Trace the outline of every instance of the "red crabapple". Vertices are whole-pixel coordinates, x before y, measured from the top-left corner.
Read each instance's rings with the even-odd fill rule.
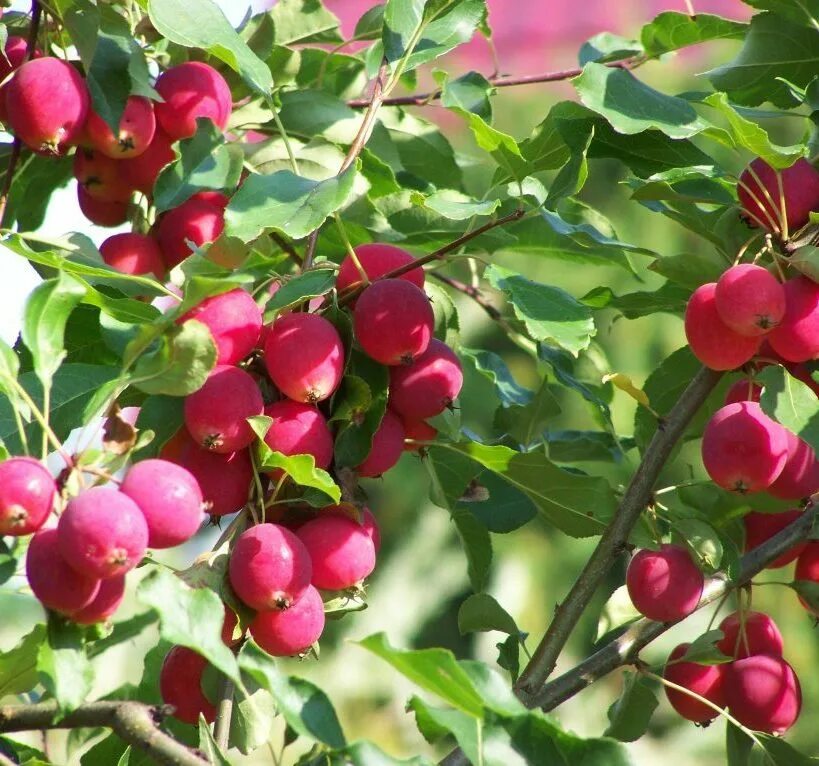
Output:
[[[403,453],[405,433],[400,419],[388,409],[373,437],[372,445],[369,453],[365,459],[356,469],[359,475],[365,477],[376,477],[386,472],[396,464]]]
[[[217,365],[230,365],[238,363],[252,351],[258,340],[262,325],[262,314],[257,304],[248,292],[238,288],[206,298],[177,321],[181,323],[189,319],[195,319],[206,325],[210,331],[218,350]]]
[[[791,166],[778,172],[760,158],[756,158],[740,176],[737,192],[744,214],[753,226],[759,226],[778,234],[784,234],[784,225],[786,221],[789,234],[807,223],[810,212],[819,208],[819,173],[805,158],[800,158]]]
[[[340,335],[332,323],[317,314],[291,313],[279,317],[268,331],[264,349],[266,367],[272,381],[283,394],[292,400],[314,404],[329,398],[338,387],[344,370],[344,348]]]
[[[312,565],[310,555],[302,542],[294,533],[282,526],[270,523],[264,523],[251,527],[238,537],[231,553],[229,563],[229,577],[231,585],[239,598],[251,608],[259,610],[287,609],[300,599],[310,584],[312,573]]]
[[[401,417],[421,419],[438,415],[451,405],[460,392],[463,382],[463,374],[459,359],[449,346],[438,339],[432,338],[426,350],[410,364],[391,368],[389,389],[390,405]]]
[[[118,162],[97,151],[79,147],[74,156],[73,172],[78,182],[90,197],[100,200],[110,202],[121,202],[128,201],[132,194],[132,189],[123,176]]]
[[[149,196],[152,194],[155,181],[162,169],[176,158],[176,154],[172,146],[173,140],[158,127],[151,142],[143,153],[136,158],[122,160],[120,165],[122,176],[131,187]]]
[[[321,596],[313,586],[309,586],[302,596],[286,610],[259,611],[249,627],[252,637],[264,651],[273,656],[292,656],[305,652],[320,638],[325,622],[324,607]]]
[[[179,545],[191,538],[198,530],[204,518],[202,492],[194,476],[183,467],[162,459],[147,459],[134,464],[129,469],[121,485],[121,492],[132,499],[145,517],[149,533],[148,544],[150,548],[167,548]]]
[[[365,507],[362,512],[362,526],[372,540],[375,552],[377,554],[381,545],[381,538],[379,526],[374,515],[370,510],[371,509]]]
[[[404,451],[418,451],[423,449],[423,445],[417,442],[430,442],[435,440],[438,433],[437,429],[424,420],[402,417],[401,420],[404,427],[405,437]]]
[[[251,375],[238,367],[219,365],[214,368],[201,388],[186,398],[184,404],[185,423],[191,435],[200,446],[218,453],[231,453],[246,447],[254,440],[254,433],[246,418],[262,415],[264,404],[258,385]]]
[[[88,577],[103,579],[123,574],[132,569],[139,563],[145,554],[148,542],[148,526],[141,510],[134,500],[116,489],[108,487],[94,487],[83,491],[70,501],[60,517],[57,529],[59,549],[64,559],[79,572]]]
[[[357,246],[354,250],[360,264],[370,281],[374,281],[388,273],[407,264],[412,263],[415,259],[410,253],[394,245],[379,243],[372,243]],[[339,293],[362,284],[361,275],[351,256],[347,255],[341,263],[336,280],[336,287]],[[407,272],[399,277],[423,289],[425,280],[425,275],[422,266]]]
[[[105,263],[120,272],[133,275],[143,275],[152,274],[158,279],[162,279],[167,270],[163,261],[161,252],[157,243],[153,237],[135,232],[125,232],[108,237],[100,246],[99,250]]]
[[[749,552],[762,544],[795,521],[801,515],[802,511],[798,509],[777,513],[769,513],[751,512],[742,517],[745,530],[745,540],[744,551]],[[806,543],[802,542],[795,545],[768,564],[766,568],[779,568],[787,565],[796,559],[805,548]]]
[[[165,260],[169,268],[173,268],[192,254],[188,240],[196,247],[200,247],[217,239],[224,229],[224,211],[208,202],[201,200],[189,199],[177,207],[167,211],[160,218],[156,227],[156,235]]]
[[[681,686],[711,702],[718,707],[725,707],[724,689],[724,665],[705,665],[690,661],[682,660],[690,646],[689,642],[677,646],[671,653],[662,676],[670,682]],[[678,714],[689,721],[702,724],[711,721],[718,715],[717,711],[691,696],[675,689],[665,687],[665,692],[669,702]]]
[[[77,185],[77,193],[80,210],[89,221],[99,226],[110,227],[119,226],[127,221],[129,210],[129,201],[108,201],[97,199],[91,196],[82,186]]]
[[[166,133],[174,139],[188,138],[196,133],[196,118],[210,118],[221,131],[225,129],[232,110],[232,96],[228,85],[220,73],[207,64],[200,62],[186,62],[170,68],[163,72],[156,81],[155,87],[164,100],[155,105],[156,118]]]
[[[233,638],[239,623],[236,613],[225,604],[224,609],[225,614],[221,633],[222,641],[228,646],[233,648],[242,638]]]
[[[243,449],[232,453],[222,454],[204,449],[194,442],[186,429],[182,429],[163,448],[160,457],[173,462],[188,470],[196,480],[202,492],[205,512],[212,516],[221,516],[238,512],[247,502],[251,483],[253,479],[252,463],[248,449]]]
[[[37,460],[27,457],[14,457],[0,463],[0,536],[5,535],[18,536],[30,534],[40,528],[51,513],[57,493],[56,485],[51,475],[45,466]]]
[[[766,655],[755,655],[732,662],[726,669],[725,696],[729,711],[741,724],[753,730],[780,735],[789,729],[797,719],[801,708],[801,691],[798,679],[792,668],[783,658]]]
[[[4,49],[4,55],[0,57],[0,82],[5,81],[8,76],[22,65],[26,57],[28,44],[26,38],[12,35],[8,37]],[[6,123],[8,119],[5,103],[5,91],[7,82],[0,87],[0,121]],[[32,58],[40,58],[43,54],[37,47]]]
[[[723,654],[736,659],[743,659],[749,656],[761,654],[776,656],[782,656],[783,648],[783,639],[780,631],[770,616],[764,613],[749,611],[743,613],[735,612],[725,617],[718,627],[724,634],[716,646]]]
[[[696,608],[703,590],[704,578],[685,548],[664,543],[659,551],[644,549],[635,554],[628,566],[626,577],[626,583],[629,595],[636,609],[647,618],[660,622],[676,621],[692,613]]]
[[[208,664],[206,659],[191,649],[183,646],[174,646],[165,658],[160,673],[159,683],[161,696],[164,703],[175,707],[173,716],[182,722],[196,726],[201,713],[209,723],[215,719],[216,709],[214,705],[205,695],[202,688],[202,676]]]
[[[74,612],[70,615],[71,620],[77,624],[88,625],[105,622],[116,612],[125,595],[126,575],[121,575],[105,579],[100,581],[100,586],[97,594],[91,602],[78,611]]]
[[[328,469],[333,457],[333,438],[326,420],[320,411],[309,405],[287,400],[283,400],[267,406],[264,413],[273,420],[265,436],[264,441],[270,449],[288,456],[300,454],[312,455],[317,468]],[[281,475],[276,471],[275,476]]]
[[[800,500],[810,496],[819,489],[819,465],[814,450],[804,441],[790,431],[786,431],[788,440],[788,451],[786,463],[778,477],[766,490],[769,494],[780,499],[791,500]]]
[[[354,310],[354,326],[356,338],[366,354],[375,360],[386,365],[409,364],[426,350],[432,336],[434,319],[429,299],[422,290],[410,282],[398,279],[389,279],[372,283],[359,297]]]
[[[786,306],[785,315],[780,323],[770,334],[768,338],[772,347],[781,357],[790,362],[804,362],[819,358],[819,284],[804,276],[800,276],[785,282]]]
[[[732,385],[726,393],[724,404],[730,404],[745,401],[750,401],[759,402],[763,388],[758,384],[748,379],[743,378]]]
[[[125,159],[139,156],[148,148],[154,136],[156,125],[153,104],[149,99],[139,96],[130,96],[126,102],[124,111],[120,119],[118,134],[115,136],[109,125],[91,108],[86,125],[86,133],[91,143],[96,150],[113,159]]]
[[[700,362],[713,370],[728,370],[737,368],[749,361],[756,353],[760,342],[759,338],[740,335],[729,328],[722,320],[717,310],[715,298],[716,283],[706,283],[696,289],[689,299],[685,313],[685,334],[691,350]]]
[[[735,332],[747,336],[755,336],[764,335],[780,323],[785,313],[785,293],[782,284],[766,269],[755,264],[745,263],[731,267],[723,273],[717,282],[714,295],[716,307],[722,321]]]
[[[819,583],[819,543],[815,542],[808,542],[799,556],[797,560],[794,575],[794,580]],[[812,606],[806,601],[800,597],[800,601],[805,609],[819,619],[819,611]]]
[[[47,528],[36,532],[31,539],[26,553],[26,577],[34,595],[46,608],[68,615],[77,612],[92,602],[100,589],[100,580],[80,574],[65,561],[60,552],[57,537],[57,528]]]
[[[20,66],[5,88],[5,103],[9,123],[16,137],[36,152],[47,154],[57,154],[62,152],[78,138],[86,121],[90,100],[86,83],[74,67],[60,59],[52,57],[34,58]]]
[[[193,199],[206,202],[215,206],[223,210],[225,210],[231,200],[227,195],[222,192],[214,190],[203,190],[191,195],[190,199]]]
[[[360,524],[345,516],[326,514],[310,521],[298,528],[297,535],[305,546],[311,558],[313,571],[311,582],[317,588],[328,590],[342,590],[352,587],[367,577],[375,568],[375,549],[373,541],[365,528]]]
[[[783,427],[764,414],[757,402],[740,402],[724,406],[716,412],[706,426],[702,441],[702,459],[707,472],[713,481],[724,489],[741,492],[755,492],[768,488],[780,474],[787,459],[787,432]]]

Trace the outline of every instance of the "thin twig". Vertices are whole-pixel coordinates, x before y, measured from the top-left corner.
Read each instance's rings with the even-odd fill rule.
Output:
[[[22,148],[22,144],[19,138],[15,137],[13,143],[3,183],[2,191],[0,191],[0,226],[3,223],[16,168],[20,158]],[[32,57],[36,48],[36,41],[42,15],[42,9],[39,0],[32,0],[31,11],[31,21],[28,34],[26,51],[22,63],[27,63]]]
[[[295,249],[295,247],[281,235],[277,232],[271,230],[270,235],[271,239],[278,245],[280,249],[290,257],[296,264],[301,265],[302,261],[301,257]]]
[[[0,707],[0,732],[4,733],[50,729],[69,729],[95,727],[108,727],[127,743],[147,753],[154,761],[162,766],[210,766],[210,762],[166,733],[158,726],[162,719],[173,712],[172,706],[152,706],[133,701],[98,701],[82,705],[67,715],[56,720],[58,710],[54,701],[29,705]]]
[[[218,747],[225,753],[229,746],[229,742],[234,703],[235,686],[233,681],[226,676],[223,676],[219,691],[219,697],[214,726],[214,739]]]
[[[580,75],[583,71],[580,67],[531,75],[513,77],[503,76],[495,76],[488,79],[489,84],[496,88],[500,88],[568,80]],[[441,98],[442,90],[438,89],[433,91],[411,95],[386,98],[381,103],[385,106],[423,106]],[[615,68],[631,69],[643,62],[642,59],[628,58],[620,61],[608,62],[607,66]],[[366,108],[370,102],[366,99],[354,99],[347,101],[347,106],[353,108]]]
[[[447,285],[453,289],[469,297],[493,320],[497,322],[502,322],[502,316],[500,311],[485,298],[479,289],[455,279],[439,273],[435,271],[428,271],[428,275]]]

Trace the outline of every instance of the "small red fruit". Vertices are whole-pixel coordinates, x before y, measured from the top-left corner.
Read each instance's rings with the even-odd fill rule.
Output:
[[[248,446],[256,436],[246,419],[250,417],[261,415],[264,407],[262,396],[257,384],[251,375],[238,367],[219,365],[213,369],[203,386],[185,399],[184,406],[185,423],[192,437],[202,447],[223,454],[235,452]]]
[[[167,270],[163,261],[161,252],[155,239],[151,236],[133,232],[126,232],[111,236],[100,245],[100,252],[105,263],[120,272],[135,275],[153,274],[157,279],[162,279]]]
[[[90,196],[82,186],[77,185],[77,194],[80,209],[87,219],[98,226],[109,227],[119,226],[127,221],[130,207],[129,201],[108,201],[96,199]]]
[[[198,724],[200,713],[209,723],[215,719],[216,711],[214,704],[206,697],[202,689],[202,676],[208,664],[206,659],[189,648],[175,645],[169,652],[162,665],[159,682],[161,696],[164,703],[174,707],[174,717],[183,722],[194,726]]]
[[[345,516],[326,514],[309,521],[298,529],[297,534],[305,546],[311,558],[313,571],[311,582],[317,588],[328,590],[342,590],[353,587],[364,579],[373,571],[376,562],[374,542],[364,526]]]
[[[5,103],[9,123],[15,135],[37,153],[52,154],[61,153],[78,138],[85,124],[90,102],[89,94],[84,80],[72,65],[54,57],[44,57],[31,60],[19,67],[5,89]]]
[[[166,263],[172,269],[193,253],[188,241],[198,248],[216,240],[224,230],[224,211],[208,202],[201,200],[189,199],[177,207],[167,211],[160,218],[156,228],[156,235]]]
[[[227,646],[232,647],[236,645],[242,639],[234,637],[238,623],[238,618],[235,612],[225,604],[224,609],[225,615],[221,634],[222,640]]]
[[[149,99],[138,96],[132,96],[127,99],[124,111],[120,120],[118,134],[115,136],[109,125],[91,108],[86,125],[86,134],[96,150],[113,159],[123,159],[136,157],[144,153],[153,139],[156,127],[153,104]]]
[[[153,139],[145,150],[138,158],[121,160],[121,170],[122,176],[131,187],[149,196],[152,194],[154,184],[161,170],[177,157],[172,145],[174,141],[157,126]]]
[[[769,271],[755,264],[745,263],[731,267],[723,273],[717,282],[714,295],[716,307],[722,321],[735,332],[747,336],[755,336],[764,335],[780,323],[785,313],[785,293],[782,285]]]
[[[763,388],[758,384],[743,378],[732,385],[728,390],[725,397],[724,404],[730,404],[745,401],[759,402]]]
[[[368,508],[364,508],[362,514],[362,526],[373,542],[375,553],[378,554],[381,544],[381,540],[380,529],[373,513]]]
[[[420,451],[425,446],[417,442],[431,442],[435,440],[438,433],[437,429],[425,421],[403,417],[401,420],[404,427],[405,437],[404,451]]]
[[[102,579],[121,575],[134,568],[145,555],[148,542],[148,526],[142,512],[135,502],[124,493],[109,487],[94,487],[82,492],[70,501],[60,518],[57,529],[60,551],[64,559],[80,573],[90,578]]]
[[[674,621],[684,618],[695,610],[702,593],[704,582],[703,576],[692,560],[687,550],[676,545],[664,544],[659,551],[643,549],[634,556],[629,564],[626,575],[626,583],[629,595],[636,609],[647,618],[660,622]]]
[[[371,243],[357,246],[354,251],[359,262],[370,281],[374,281],[394,270],[413,262],[414,258],[410,253],[394,245],[378,243]],[[361,275],[351,256],[347,255],[341,263],[336,280],[336,287],[339,293],[362,284]],[[425,281],[424,269],[420,266],[403,274],[399,278],[414,284],[419,288],[423,289]]]
[[[100,586],[96,596],[88,605],[70,615],[71,620],[77,624],[88,625],[105,622],[116,612],[125,595],[126,575],[119,576],[105,579],[100,582]]]
[[[705,468],[712,480],[723,489],[740,492],[756,492],[768,488],[780,474],[787,459],[787,432],[783,427],[766,416],[756,402],[740,402],[725,406],[716,412],[705,428],[702,443],[702,457]]]
[[[128,471],[121,485],[121,492],[129,497],[138,506],[146,520],[149,534],[148,545],[153,548],[167,548],[179,545],[192,537],[198,530],[204,518],[202,492],[194,476],[184,468],[169,461],[160,459],[147,459],[134,464]]]
[[[204,190],[191,195],[190,199],[193,199],[206,202],[220,208],[220,209],[225,210],[231,200],[227,195],[222,192],[214,190]]]
[[[279,317],[269,330],[265,344],[265,364],[272,381],[284,395],[295,401],[315,404],[330,397],[339,385],[343,373],[345,355],[341,337],[332,323],[317,314],[291,313]]]
[[[364,290],[356,304],[353,318],[356,337],[364,352],[376,361],[386,365],[409,364],[425,351],[432,337],[434,321],[432,309],[428,298],[422,290],[410,282],[398,279],[388,279],[376,282]]]
[[[320,638],[325,622],[324,607],[321,596],[314,587],[309,586],[300,599],[287,609],[279,611],[260,611],[251,623],[249,629],[254,640],[271,656],[293,656],[305,652]]]
[[[365,477],[376,477],[382,475],[396,464],[404,450],[404,442],[405,434],[403,425],[398,417],[388,409],[373,437],[372,445],[369,454],[356,470],[359,475]]]
[[[460,392],[463,382],[462,368],[459,359],[448,345],[432,337],[426,350],[411,364],[391,368],[389,392],[390,398],[390,405],[400,416],[418,419],[428,418],[439,414],[451,405]]]
[[[0,535],[18,536],[31,534],[41,527],[52,511],[57,492],[56,485],[51,475],[44,465],[35,459],[27,457],[14,457],[0,463]]]
[[[124,202],[129,200],[132,194],[132,188],[123,177],[119,163],[99,152],[80,147],[76,152],[74,157],[73,172],[78,182],[89,196],[102,201],[111,202]]]
[[[232,110],[232,97],[227,81],[212,67],[202,62],[185,62],[163,72],[157,80],[155,87],[164,100],[155,105],[156,118],[166,133],[174,139],[188,138],[196,133],[196,118],[210,118],[219,129],[225,129]]]
[[[783,648],[783,638],[777,626],[770,616],[761,612],[747,611],[743,613],[735,612],[725,617],[719,625],[719,629],[723,632],[724,636],[716,645],[723,654],[736,659],[743,659],[749,656],[761,654],[776,656],[782,656]]]
[[[779,735],[784,734],[793,724],[799,716],[802,701],[799,681],[791,666],[783,658],[766,655],[755,655],[734,662],[727,666],[725,682],[725,696],[729,711],[741,724],[753,730]]]
[[[744,548],[745,552],[755,549],[793,522],[803,513],[799,509],[771,514],[767,513],[751,512],[742,518],[745,529],[745,543]],[[797,558],[805,548],[806,542],[797,544],[768,564],[768,568],[778,568],[786,566]]]
[[[264,523],[252,527],[239,536],[231,553],[229,564],[229,576],[231,585],[239,598],[251,608],[259,610],[288,609],[302,596],[310,584],[312,573],[312,565],[310,555],[302,542],[294,533],[282,526],[270,523]]]
[[[232,290],[207,298],[179,319],[180,324],[189,319],[195,319],[206,325],[210,331],[218,350],[217,365],[230,365],[238,363],[252,351],[258,340],[262,325],[262,317],[261,310],[248,292],[240,288]]]
[[[60,552],[57,537],[57,528],[47,528],[39,531],[31,538],[26,556],[26,577],[33,593],[46,608],[68,615],[79,611],[92,602],[100,589],[100,580],[80,574],[65,561]]]
[[[805,362],[819,358],[819,284],[804,276],[785,281],[786,307],[785,315],[780,323],[770,334],[768,338],[773,349],[786,360],[792,362]]]
[[[777,498],[788,500],[800,500],[810,496],[819,489],[819,465],[814,450],[804,441],[791,432],[786,430],[788,441],[788,450],[786,463],[776,480],[768,487],[767,492]]]
[[[326,418],[314,407],[286,399],[268,406],[264,413],[273,420],[265,436],[264,441],[270,449],[288,456],[300,454],[313,455],[316,467],[323,469],[328,468],[333,458],[333,439]]]
[[[703,665],[695,662],[682,660],[691,644],[685,643],[678,646],[671,652],[662,676],[670,682],[683,687],[711,702],[720,708],[725,706],[724,683],[724,665]],[[669,702],[678,714],[689,721],[702,724],[711,721],[718,715],[717,711],[691,696],[672,688],[665,687],[665,692]]]
[[[808,542],[799,556],[795,567],[794,580],[819,583],[819,543],[815,542]],[[810,605],[809,603],[800,597],[800,601],[805,609],[819,619],[819,610]]]
[[[717,310],[715,298],[716,283],[707,283],[696,289],[689,299],[685,314],[685,334],[691,350],[700,362],[713,370],[728,370],[737,368],[749,361],[756,354],[760,342],[759,338],[743,336],[730,329],[722,320]]]
[[[5,45],[4,52],[4,56],[0,56],[0,81],[5,81],[8,76],[22,65],[25,59],[27,51],[27,42],[26,38],[18,36],[9,36]],[[0,121],[7,122],[8,118],[5,103],[5,91],[7,83],[0,87]],[[39,49],[35,49],[34,54],[32,58],[39,58],[43,55]]]

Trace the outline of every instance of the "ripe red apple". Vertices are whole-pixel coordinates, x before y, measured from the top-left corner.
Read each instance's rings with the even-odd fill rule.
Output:
[[[160,673],[159,683],[161,696],[164,703],[174,707],[174,717],[185,723],[196,726],[201,713],[207,722],[213,722],[216,715],[216,707],[205,695],[202,688],[202,676],[208,664],[206,659],[189,648],[181,646],[174,646],[165,658]]]
[[[715,297],[716,283],[707,283],[696,289],[689,299],[685,314],[685,334],[692,353],[706,366],[715,370],[728,370],[737,368],[749,361],[756,354],[760,342],[759,338],[740,335],[732,330],[723,322],[717,309]]]
[[[105,263],[115,269],[126,274],[139,275],[153,274],[159,281],[163,278],[167,270],[163,261],[161,252],[155,239],[151,236],[133,232],[124,232],[110,237],[101,244],[99,249]]]
[[[173,141],[161,128],[157,126],[152,140],[143,153],[136,158],[122,160],[120,164],[122,176],[132,188],[142,192],[150,197],[156,180],[162,169],[177,157],[172,145]]]
[[[206,63],[192,61],[177,65],[166,70],[158,78],[155,87],[165,101],[156,103],[155,109],[156,117],[165,132],[174,139],[188,138],[196,133],[196,118],[210,118],[219,129],[225,129],[232,110],[232,96],[228,85],[220,73]]]
[[[357,246],[354,251],[359,262],[369,280],[373,281],[396,269],[411,263],[415,260],[410,253],[394,245],[382,243],[371,243]],[[336,287],[339,293],[362,284],[361,275],[351,256],[347,255],[342,261],[336,279]],[[399,278],[410,282],[422,290],[425,282],[425,275],[422,266],[407,272]]]
[[[757,403],[745,401],[725,406],[716,412],[705,428],[702,443],[702,457],[705,468],[712,480],[724,489],[740,492],[757,492],[768,488],[780,474],[787,460],[787,432],[783,427],[766,416]]]
[[[97,225],[107,227],[118,226],[125,223],[128,217],[130,206],[129,201],[107,201],[93,198],[81,185],[77,185],[77,193],[79,205],[82,212],[88,220]]]
[[[73,169],[76,179],[89,196],[105,202],[124,202],[130,199],[133,191],[131,187],[123,177],[120,165],[117,161],[98,152],[80,146],[75,153]]]
[[[374,543],[364,526],[345,516],[329,514],[323,514],[299,527],[297,534],[311,557],[313,571],[311,582],[317,588],[328,590],[342,590],[353,587],[367,577],[374,569],[376,560]]]
[[[72,65],[54,57],[44,57],[31,60],[19,67],[5,89],[5,101],[9,124],[17,137],[35,152],[46,154],[60,154],[78,138],[85,124],[90,102],[89,94],[84,80]]]
[[[440,340],[432,338],[426,350],[410,364],[390,368],[390,384],[389,389],[390,405],[400,416],[418,419],[428,418],[439,414],[451,405],[460,392],[463,382],[462,368],[458,358],[452,349]]]
[[[673,621],[681,619],[694,611],[702,594],[704,578],[685,548],[664,543],[659,551],[644,549],[637,552],[629,564],[626,575],[626,583],[629,595],[636,609],[647,618],[660,622]]]
[[[730,404],[745,401],[750,401],[759,402],[763,388],[758,384],[749,379],[743,378],[732,385],[726,393],[724,404]]]
[[[4,56],[0,56],[0,81],[5,81],[8,76],[22,65],[27,52],[27,38],[12,35],[7,38],[4,50]],[[8,119],[5,102],[5,93],[7,82],[0,87],[0,121],[6,123]],[[42,52],[35,47],[32,58],[41,58]]]
[[[177,207],[165,212],[158,221],[156,234],[165,261],[171,269],[191,255],[192,251],[188,241],[199,247],[216,240],[224,229],[224,211],[208,202],[202,200],[190,199]]]
[[[369,454],[356,470],[359,475],[365,477],[376,477],[382,475],[396,464],[403,453],[405,433],[401,420],[388,409],[373,437],[372,445]]]
[[[694,662],[682,660],[691,644],[685,643],[678,646],[671,652],[662,676],[670,682],[681,686],[706,699],[719,707],[725,707],[724,685],[724,665],[704,665]],[[669,702],[678,714],[690,721],[701,724],[713,720],[719,713],[695,698],[675,689],[664,687]]]
[[[779,735],[784,734],[797,719],[801,708],[801,688],[794,670],[783,658],[766,655],[755,655],[734,662],[727,666],[725,682],[725,697],[730,713],[743,725],[753,730]]]
[[[785,315],[780,323],[768,336],[771,346],[781,357],[790,362],[806,362],[819,358],[819,284],[804,276],[800,276],[785,282],[786,308]]]
[[[744,263],[730,268],[723,273],[717,282],[714,294],[715,304],[721,320],[736,333],[747,336],[759,336],[767,333],[780,323],[785,313],[785,292],[781,283],[766,269],[754,264]]]
[[[27,457],[14,457],[0,463],[0,535],[18,536],[31,534],[43,525],[52,511],[57,494],[57,487],[51,475],[45,466],[37,460]]]
[[[272,381],[285,396],[295,401],[316,404],[330,397],[338,387],[343,373],[345,357],[344,348],[340,335],[332,323],[317,314],[291,313],[279,317],[268,331],[264,349],[266,367]]]
[[[126,575],[121,575],[105,579],[100,581],[100,586],[97,594],[91,602],[81,609],[71,614],[70,619],[77,624],[88,625],[105,622],[115,613],[124,598],[126,583]]]
[[[120,120],[118,134],[115,136],[109,125],[91,108],[86,125],[86,133],[94,149],[113,159],[123,159],[136,157],[144,153],[153,139],[156,127],[153,104],[149,99],[138,96],[132,96],[127,99],[124,111]]]
[[[401,419],[404,429],[405,440],[404,451],[418,451],[422,449],[424,445],[412,442],[431,442],[435,440],[438,433],[437,429],[432,426],[424,420],[402,417]]]
[[[293,656],[304,652],[319,639],[324,628],[325,622],[324,607],[321,596],[313,586],[309,586],[302,596],[291,606],[284,610],[259,611],[249,627],[250,633],[259,646],[272,656]]]
[[[724,633],[723,638],[715,644],[723,654],[736,659],[743,659],[749,656],[764,654],[775,656],[782,656],[784,643],[781,633],[772,618],[768,614],[753,611],[735,612],[725,617],[718,627]]]
[[[752,550],[765,542],[793,522],[801,515],[802,510],[794,510],[771,514],[767,513],[751,512],[742,518],[745,530],[745,543],[744,548],[745,552]],[[805,548],[806,542],[797,544],[771,562],[767,568],[778,568],[786,566],[797,558]]]
[[[788,500],[800,500],[811,496],[814,492],[819,491],[819,465],[814,450],[804,441],[791,432],[787,430],[788,446],[787,460],[781,472],[775,481],[768,487],[767,492],[777,498]]]
[[[288,400],[283,400],[267,406],[264,414],[271,418],[272,422],[264,440],[270,449],[288,456],[299,454],[307,454],[313,456],[317,468],[328,469],[333,457],[333,438],[326,420],[320,411],[313,406]],[[277,470],[271,474],[276,479],[282,474]]]

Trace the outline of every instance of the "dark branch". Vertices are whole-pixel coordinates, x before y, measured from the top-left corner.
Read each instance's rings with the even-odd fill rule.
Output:
[[[485,298],[479,289],[473,286],[434,271],[429,271],[428,275],[447,285],[453,289],[469,297],[494,321],[501,321],[502,317],[501,312]]]
[[[1,733],[51,729],[68,729],[92,727],[106,727],[111,729],[128,744],[145,752],[161,766],[210,766],[210,762],[158,728],[161,720],[172,712],[172,708],[165,706],[151,706],[132,701],[99,701],[85,704],[66,716],[55,721],[57,706],[52,702],[21,706],[0,706],[0,729]]]

